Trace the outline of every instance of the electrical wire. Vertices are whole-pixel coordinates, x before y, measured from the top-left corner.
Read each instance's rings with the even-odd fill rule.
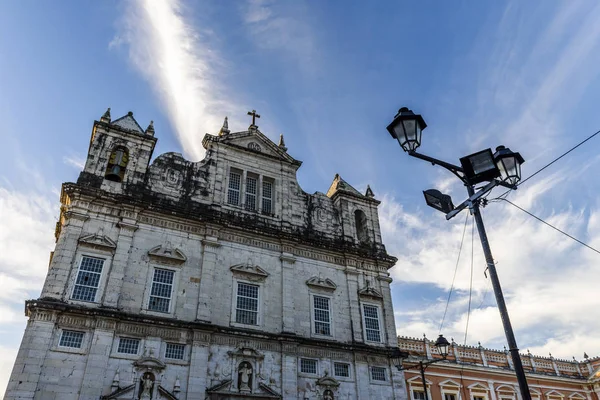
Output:
[[[554,226],[537,216],[517,205],[513,203],[505,198],[497,198],[496,200],[503,200],[532,217],[550,227],[566,236],[584,246],[600,254],[600,251],[594,248],[582,241],[565,232]]]
[[[470,282],[468,308],[468,309],[463,346],[466,346],[470,316],[471,310],[472,293],[473,285],[473,281],[474,259],[474,228],[475,224],[473,219],[472,223],[471,236],[471,261]]]
[[[456,262],[454,274],[452,281],[451,287],[449,292],[447,302],[441,323],[440,322],[439,334],[441,334],[446,315],[448,310],[450,299],[452,294],[456,276],[463,245],[464,241],[467,224],[469,214],[467,213],[465,217],[465,221],[460,245],[458,255]]]
[[[549,163],[528,177],[517,184],[518,187],[553,164],[559,160],[591,139],[600,133],[600,129],[590,136],[585,139]],[[501,198],[505,196],[513,190],[509,189],[497,198]]]

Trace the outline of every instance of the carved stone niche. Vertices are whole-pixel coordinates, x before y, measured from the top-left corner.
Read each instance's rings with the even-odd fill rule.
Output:
[[[332,377],[326,372],[324,376],[318,379],[316,383],[317,385],[322,387],[327,391],[333,392],[336,389],[340,386],[340,382],[334,378]]]
[[[114,252],[117,246],[116,242],[106,236],[101,231],[96,234],[85,234],[79,238],[78,242],[80,246],[84,246],[99,250]]]
[[[319,276],[314,276],[312,277],[306,281],[306,285],[313,288],[329,291],[333,292],[337,289],[337,285],[330,279],[326,278],[323,278]]]
[[[171,246],[171,244],[167,242],[165,245],[160,245],[153,248],[148,252],[149,257],[154,261],[165,264],[183,264],[187,259],[184,253],[180,250]]]
[[[252,281],[264,281],[269,275],[266,271],[259,266],[253,264],[249,259],[248,263],[235,265],[229,268],[235,276]]]

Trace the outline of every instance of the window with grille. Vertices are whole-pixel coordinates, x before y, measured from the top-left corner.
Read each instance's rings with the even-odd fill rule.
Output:
[[[311,359],[306,359],[302,358],[300,361],[300,370],[302,373],[313,374],[317,374],[317,360]]]
[[[119,340],[118,348],[117,349],[117,353],[128,354],[137,354],[138,352],[140,341],[139,339],[121,337]]]
[[[259,286],[242,283],[238,283],[237,288],[236,318],[237,323],[253,325],[258,325],[258,306]]]
[[[330,310],[330,299],[326,297],[317,296],[313,296],[313,310],[314,326],[315,334],[331,336]]]
[[[367,305],[363,305],[364,320],[365,324],[366,337],[366,341],[381,342],[380,326],[379,322],[378,309],[376,306]]]
[[[414,400],[425,400],[425,395],[423,391],[418,391],[414,390],[412,391],[413,399]]]
[[[336,363],[338,362],[334,363],[334,375],[338,377],[348,377],[350,376],[349,371],[349,364],[345,363]]]
[[[59,346],[64,347],[77,348],[81,348],[84,336],[84,332],[65,330],[63,330],[59,341]]]
[[[233,205],[239,205],[240,201],[241,173],[235,171],[231,171],[229,175],[228,195],[227,199],[227,203]]]
[[[245,197],[245,208],[248,210],[256,210],[257,202],[257,178],[249,174],[246,178]]]
[[[383,367],[371,367],[371,379],[375,381],[386,381],[386,369]]]
[[[263,178],[262,187],[262,212],[266,214],[273,214],[273,182]]]
[[[172,290],[173,287],[174,271],[159,269],[154,270],[151,292],[148,307],[149,310],[167,313],[169,312]]]
[[[71,299],[93,302],[95,301],[96,296],[99,285],[104,262],[104,259],[86,256],[83,255]]]
[[[183,360],[184,356],[185,344],[167,343],[166,346],[165,354],[165,358],[170,359],[172,359]]]

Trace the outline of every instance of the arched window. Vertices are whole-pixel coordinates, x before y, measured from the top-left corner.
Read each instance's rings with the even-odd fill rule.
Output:
[[[368,230],[367,218],[365,213],[361,210],[356,210],[354,214],[355,216],[355,221],[356,233],[358,241],[362,243],[366,243],[369,241]]]
[[[124,147],[116,147],[110,155],[105,175],[105,179],[116,182],[122,182],[128,162],[129,158],[128,150]]]

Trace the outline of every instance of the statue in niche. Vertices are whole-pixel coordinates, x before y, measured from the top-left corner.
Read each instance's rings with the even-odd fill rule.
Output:
[[[323,400],[334,400],[334,395],[332,391],[328,389],[324,391],[323,396]]]
[[[154,374],[147,372],[142,376],[140,383],[140,400],[147,400],[152,398],[152,394],[154,383]]]
[[[238,388],[240,392],[251,392],[253,372],[251,364],[247,362],[243,362],[239,365],[238,372]]]

